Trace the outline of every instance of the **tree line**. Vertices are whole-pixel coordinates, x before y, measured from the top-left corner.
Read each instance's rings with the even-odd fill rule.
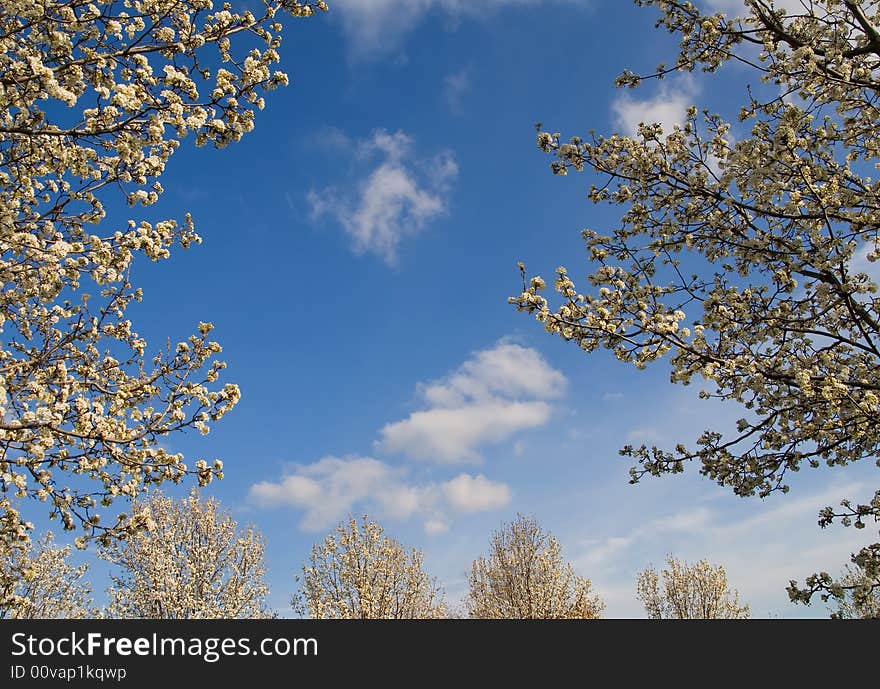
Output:
[[[70,546],[58,547],[49,532],[31,548],[15,551],[14,560],[0,560],[0,571],[14,569],[24,573],[6,594],[0,617],[19,619],[48,618],[137,618],[141,619],[268,618],[278,615],[267,606],[269,590],[265,582],[264,539],[255,527],[241,527],[215,498],[202,498],[196,491],[178,500],[156,492],[134,507],[148,515],[146,528],[123,540],[115,540],[97,552],[113,568],[104,606],[95,606],[86,576],[88,566],[69,564]],[[564,558],[559,541],[530,517],[520,515],[491,534],[487,553],[476,559],[467,575],[468,593],[461,605],[450,605],[439,582],[425,570],[423,552],[392,539],[378,523],[366,516],[346,519],[315,545],[295,581],[300,585],[290,600],[293,614],[316,619],[439,619],[455,617],[478,619],[601,619],[605,605],[589,579],[579,576]],[[640,573],[634,590],[650,619],[749,619],[750,607],[740,603],[738,592],[730,587],[724,567],[704,560],[691,564],[669,556],[662,571],[649,567]],[[839,605],[834,617],[876,617],[880,611],[880,597],[873,596],[867,604],[849,599]]]

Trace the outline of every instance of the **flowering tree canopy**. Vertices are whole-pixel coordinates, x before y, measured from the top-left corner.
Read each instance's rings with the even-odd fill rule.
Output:
[[[690,107],[684,122],[667,133],[658,124],[641,124],[637,136],[595,136],[566,140],[539,127],[538,146],[555,157],[551,167],[558,174],[591,168],[604,178],[589,191],[591,201],[622,206],[622,219],[609,235],[586,229],[583,234],[594,267],[589,276],[590,289],[578,289],[563,267],[554,280],[561,301],[552,308],[544,296],[545,281],[536,275],[509,301],[535,316],[549,332],[575,342],[587,353],[603,347],[640,369],[669,354],[672,382],[688,384],[695,378],[710,382],[700,397],[738,401],[749,411],[730,436],[708,429],[692,448],[624,447],[620,453],[636,460],[631,479],[682,471],[689,462],[698,461],[702,473],[744,497],[788,490],[787,475],[804,467],[843,465],[880,456],[880,296],[865,267],[880,257],[880,182],[865,174],[878,163],[877,95],[880,91],[880,4],[872,0],[821,0],[788,15],[766,0],[746,0],[748,14],[744,19],[704,13],[688,1],[638,0],[661,10],[658,24],[681,39],[675,64],[659,66],[652,77],[695,70],[712,73],[733,60],[753,71],[757,84],[746,90],[735,137],[723,115]],[[859,527],[880,517],[879,491],[865,505],[843,501],[842,509],[828,508],[819,516],[822,527],[836,520]],[[804,589],[791,582],[791,599],[807,602],[817,590],[841,595],[846,591],[824,573],[810,577]],[[880,544],[874,543],[853,556],[859,567],[877,568]],[[617,85],[633,87],[646,78],[626,71]]]
[[[154,222],[106,215],[104,203],[115,195],[134,207],[155,204],[163,190],[158,178],[183,138],[192,133],[197,145],[227,146],[254,127],[254,110],[264,107],[262,92],[287,82],[286,75],[270,68],[278,61],[282,13],[304,18],[326,4],[267,0],[258,14],[203,0],[11,0],[0,6],[0,330],[0,492],[0,537],[11,549],[27,542],[27,525],[19,516],[14,500],[27,497],[49,502],[52,517],[60,517],[66,529],[84,528],[77,546],[96,536],[104,540],[144,525],[140,517],[123,515],[111,523],[100,523],[97,509],[120,495],[133,497],[146,485],[196,475],[201,485],[222,474],[222,465],[198,460],[193,467],[157,444],[157,438],[190,426],[204,433],[240,399],[237,385],[215,385],[224,364],[215,358],[221,347],[209,339],[211,324],[201,322],[195,335],[152,356],[124,311],[143,295],[129,277],[137,253],[154,260],[167,258],[174,243],[186,247],[200,240],[191,216]]]
[[[100,556],[119,568],[108,591],[107,615],[117,618],[177,619],[227,618],[232,619],[271,617],[266,605],[268,589],[263,579],[265,541],[255,528],[242,529],[215,498],[202,499],[194,489],[188,497],[178,501],[155,492],[136,506],[145,516],[146,528],[100,548]]]
[[[364,515],[360,522],[354,518],[337,526],[334,532],[313,547],[308,564],[303,567],[301,590],[293,596],[292,605],[296,612],[318,619],[430,619],[446,617],[446,608],[442,592],[435,580],[423,570],[423,553],[414,547],[408,551],[397,541],[386,536],[382,527]]]
[[[0,541],[0,618],[24,619],[79,618],[93,617],[95,613],[92,602],[90,585],[83,580],[83,576],[88,569],[88,565],[72,566],[68,560],[71,551],[70,545],[58,549],[54,544],[54,536],[50,531],[34,547],[30,543],[20,548],[6,548]]]
[[[473,564],[469,579],[468,609],[471,617],[483,619],[595,619],[600,617],[604,606],[593,592],[590,580],[575,575],[571,565],[563,561],[559,542],[549,533],[543,531],[534,519],[519,515],[517,519],[492,535],[488,558],[479,557]]]
[[[640,573],[637,584],[637,595],[644,605],[650,619],[748,619],[750,615],[749,606],[739,606],[738,593],[730,590],[725,569],[721,565],[715,566],[704,560],[690,564],[667,555],[667,567],[662,570],[662,586],[658,572],[650,567]]]

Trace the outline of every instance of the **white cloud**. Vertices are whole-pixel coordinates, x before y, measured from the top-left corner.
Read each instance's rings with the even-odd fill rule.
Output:
[[[684,126],[687,110],[694,104],[694,100],[699,90],[690,75],[680,75],[663,82],[653,97],[642,99],[635,98],[630,92],[623,92],[613,101],[611,106],[615,126],[624,134],[634,138],[638,136],[638,129],[641,124],[660,123],[664,136],[672,133],[676,125]],[[722,172],[719,159],[710,154],[706,163],[709,172],[717,178]],[[729,145],[734,146],[736,138],[729,132],[726,136]]]
[[[451,112],[455,114],[461,114],[463,110],[462,101],[464,95],[470,86],[470,80],[469,71],[466,67],[459,70],[448,75],[443,82],[443,96],[446,103]]]
[[[383,426],[377,447],[385,452],[401,453],[413,458],[448,463],[479,460],[477,447],[486,443],[497,443],[509,438],[519,431],[544,425],[550,417],[551,408],[546,400],[559,397],[565,389],[566,379],[560,372],[552,368],[535,350],[503,341],[491,349],[477,352],[456,371],[441,380],[420,384],[418,390],[428,408],[411,413],[408,418]]]
[[[867,242],[854,254],[850,267],[852,271],[864,273],[869,276],[871,280],[880,286],[880,261],[872,262],[868,260],[868,255],[875,250],[875,245],[871,242]]]
[[[529,6],[559,4],[590,6],[594,0],[481,0],[477,3],[470,0],[334,0],[332,17],[338,17],[349,42],[349,50],[357,58],[375,57],[387,54],[399,45],[404,35],[416,27],[431,10],[439,10],[449,19],[457,21],[463,17],[484,16],[499,9],[520,6]]]
[[[300,527],[308,532],[328,529],[354,511],[380,514],[390,519],[406,519],[416,516],[423,518],[426,533],[437,533],[448,530],[451,515],[489,511],[505,506],[511,499],[511,491],[506,484],[492,481],[483,475],[474,476],[463,473],[448,481],[420,483],[409,481],[405,472],[373,458],[356,456],[339,457],[327,456],[311,464],[297,464],[276,481],[264,481],[252,485],[249,492],[250,501],[262,507],[293,507],[303,511]]]
[[[615,125],[625,134],[633,137],[637,136],[639,124],[661,123],[664,134],[671,134],[675,125],[683,124],[687,109],[692,105],[695,92],[692,82],[689,78],[680,77],[671,82],[665,79],[654,97],[641,100],[633,97],[629,91],[624,92],[612,102],[612,109]]]
[[[424,529],[426,533],[430,535],[439,533],[443,533],[449,530],[449,524],[441,519],[429,519],[424,524]]]
[[[457,176],[458,166],[451,151],[444,151],[427,160],[415,158],[412,153],[414,140],[402,131],[391,133],[377,129],[369,139],[355,144],[357,162],[365,167],[360,180],[353,184],[356,190],[353,200],[350,193],[333,187],[307,192],[313,220],[328,216],[336,220],[352,240],[352,248],[357,253],[374,252],[391,265],[396,261],[398,247],[404,237],[416,235],[432,220],[448,212],[448,198],[451,184]],[[344,133],[335,130],[335,140],[348,140]]]
[[[304,529],[313,530],[324,528],[349,512],[356,503],[377,497],[384,508],[404,517],[411,504],[404,491],[383,491],[386,486],[400,487],[398,478],[389,466],[375,459],[364,457],[352,457],[340,458],[329,456],[309,465],[298,465],[293,473],[287,475],[277,482],[264,481],[251,486],[250,499],[264,507],[293,506],[306,510],[301,525]],[[404,503],[397,503],[401,496]]]
[[[550,417],[550,406],[543,401],[525,402],[502,401],[497,403],[464,405],[458,408],[437,408],[412,413],[407,419],[386,425],[381,431],[383,438],[380,444],[382,450],[393,453],[402,453],[416,459],[435,460],[441,462],[478,461],[479,455],[474,448],[482,443],[496,443],[506,439],[518,431],[543,425]]]
[[[476,512],[492,510],[504,506],[510,501],[511,495],[509,487],[505,484],[492,482],[483,475],[473,476],[463,473],[441,485],[441,490],[449,505],[460,512]]]
[[[566,385],[565,375],[551,367],[536,350],[501,340],[493,349],[478,351],[454,373],[442,380],[420,385],[421,392],[427,402],[439,407],[460,407],[469,400],[488,402],[500,397],[513,398],[524,396],[545,399],[561,397]]]

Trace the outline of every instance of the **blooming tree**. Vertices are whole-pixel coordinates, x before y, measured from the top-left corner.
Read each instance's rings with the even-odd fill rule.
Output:
[[[191,426],[204,433],[240,399],[235,384],[216,385],[224,364],[216,359],[221,347],[210,339],[211,324],[200,323],[196,334],[153,355],[125,315],[126,307],[143,296],[131,281],[131,267],[137,254],[153,260],[167,259],[173,244],[185,247],[201,241],[191,217],[150,221],[106,215],[104,203],[115,196],[138,208],[155,204],[163,190],[159,178],[182,139],[192,133],[196,145],[227,146],[254,127],[254,111],[265,105],[261,93],[287,82],[286,75],[271,68],[278,61],[282,13],[302,18],[327,7],[323,1],[266,0],[258,13],[204,0],[10,0],[0,6],[0,325],[0,537],[10,549],[27,542],[27,528],[15,507],[16,499],[31,498],[47,502],[66,530],[84,527],[79,546],[95,536],[106,540],[144,523],[136,513],[101,524],[98,509],[119,496],[134,496],[145,486],[195,475],[202,486],[223,473],[220,462],[188,464],[156,443],[160,437]]]
[[[242,529],[215,498],[202,499],[194,489],[185,499],[174,499],[155,492],[135,506],[146,516],[146,528],[121,539],[115,539],[99,549],[100,556],[117,567],[117,572],[111,576],[113,584],[108,590],[107,615],[118,618],[178,619],[230,618],[263,618],[272,616],[265,605],[268,588],[264,582],[264,540],[255,528]]]
[[[446,608],[442,591],[434,579],[423,570],[423,553],[415,548],[408,550],[395,540],[385,535],[383,528],[364,515],[360,521],[354,518],[338,525],[334,532],[313,546],[308,564],[302,568],[301,590],[293,596],[292,607],[297,612],[318,619],[433,619],[446,617]]]
[[[670,555],[666,560],[667,566],[662,572],[662,585],[658,572],[650,567],[640,573],[637,584],[637,594],[651,619],[746,619],[750,617],[749,606],[739,606],[738,593],[729,589],[726,573],[722,565],[715,566],[704,560],[691,564],[680,561]]]
[[[755,75],[734,127],[719,114],[690,108],[682,124],[665,133],[659,124],[642,124],[634,137],[615,135],[564,139],[539,127],[538,147],[556,157],[551,166],[556,174],[592,169],[603,179],[589,189],[590,200],[622,207],[622,219],[608,235],[588,229],[582,233],[593,265],[588,288],[578,288],[564,268],[559,268],[553,285],[561,298],[553,307],[543,295],[545,280],[533,276],[510,302],[537,317],[547,330],[591,352],[602,347],[641,369],[668,355],[672,382],[686,384],[700,377],[710,384],[700,397],[736,401],[748,410],[731,435],[708,429],[691,448],[624,447],[620,453],[636,460],[631,479],[683,471],[686,464],[697,461],[703,474],[744,497],[788,490],[788,475],[805,467],[840,466],[880,455],[880,296],[865,267],[880,257],[880,182],[865,174],[878,163],[877,95],[880,91],[880,3],[866,0],[821,0],[789,14],[766,0],[746,0],[747,17],[705,13],[688,1],[637,0],[660,9],[659,25],[681,38],[675,64],[659,66],[651,77],[696,70],[711,73],[733,60]],[[844,501],[841,509],[828,508],[820,515],[820,526],[837,521],[860,528],[880,517],[879,491],[863,505]],[[826,572],[809,577],[805,589],[791,582],[791,599],[806,602],[818,591],[844,593]],[[874,543],[853,556],[861,565],[880,565],[880,544]],[[619,86],[637,86],[645,78],[627,70],[618,80]]]
[[[473,564],[469,579],[468,609],[471,617],[485,619],[595,619],[601,616],[604,605],[593,592],[590,580],[575,575],[571,565],[563,561],[560,543],[548,532],[544,532],[534,519],[519,515],[514,521],[492,535],[488,558],[479,557]]]
[[[68,560],[72,549],[69,545],[61,548],[55,546],[53,533],[49,532],[34,545],[30,544],[20,548],[5,549],[0,544],[0,581],[4,582],[0,592],[0,618],[24,619],[79,618],[93,617],[95,613],[92,603],[90,585],[83,580],[83,576],[88,569],[88,565],[72,566]]]
[[[857,565],[847,565],[838,584],[840,588],[829,592],[823,592],[820,597],[825,601],[833,600],[836,604],[836,609],[832,612],[831,617],[837,619],[880,619],[880,570],[876,569],[872,571],[861,568]]]

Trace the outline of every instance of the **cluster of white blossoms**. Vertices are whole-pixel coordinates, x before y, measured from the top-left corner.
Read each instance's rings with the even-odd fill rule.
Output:
[[[220,463],[188,466],[180,455],[167,452],[157,444],[167,434],[192,426],[204,433],[240,399],[237,386],[215,384],[224,364],[215,358],[222,348],[210,339],[211,324],[201,324],[196,335],[151,357],[124,311],[143,294],[129,281],[133,257],[138,253],[155,260],[167,258],[174,243],[185,247],[200,241],[191,216],[154,222],[106,217],[102,199],[121,193],[133,207],[153,205],[163,190],[158,178],[183,138],[192,134],[197,145],[227,146],[254,127],[254,110],[264,107],[261,93],[286,82],[286,75],[271,68],[278,60],[282,13],[307,17],[327,4],[267,0],[259,15],[202,0],[6,0],[0,8],[0,333],[0,539],[8,549],[19,546],[25,526],[13,508],[17,498],[44,500],[66,529],[84,528],[79,545],[96,536],[106,541],[140,524],[124,516],[102,524],[98,510],[118,496],[135,497],[144,486],[195,475],[201,485],[222,474]]]
[[[23,619],[54,619],[58,618],[77,619],[95,617],[97,613],[92,602],[90,585],[82,579],[89,565],[72,566],[69,562],[71,546],[55,547],[53,534],[49,531],[34,547],[29,543],[20,548],[8,549],[0,541],[0,618]]]
[[[692,450],[680,444],[673,450],[626,446],[621,453],[638,461],[631,478],[679,472],[694,459],[706,476],[744,496],[787,490],[786,475],[807,466],[840,465],[880,455],[880,295],[861,262],[880,259],[880,182],[866,174],[880,162],[880,130],[877,126],[876,96],[880,89],[880,3],[866,0],[822,0],[789,15],[766,0],[745,0],[749,13],[744,19],[704,13],[690,2],[642,0],[662,12],[658,24],[681,37],[676,63],[659,65],[652,78],[683,70],[713,72],[732,59],[750,66],[767,86],[746,91],[735,138],[722,115],[690,108],[683,123],[664,133],[658,124],[644,123],[635,137],[594,135],[562,142],[559,134],[538,129],[537,145],[554,157],[554,173],[591,169],[603,179],[590,187],[589,199],[622,207],[622,218],[610,235],[584,229],[583,235],[594,270],[588,277],[591,288],[578,288],[561,267],[554,284],[561,298],[555,307],[541,294],[545,280],[523,276],[523,290],[509,302],[536,316],[548,331],[576,343],[588,353],[602,347],[640,368],[670,353],[671,381],[688,385],[696,376],[711,383],[701,396],[737,401],[749,411],[732,436],[706,430]],[[822,575],[808,581],[808,589],[789,588],[792,598],[806,602],[815,591],[829,590],[831,577]],[[856,527],[880,518],[880,497],[859,507]],[[880,558],[880,543],[861,551],[860,562]],[[644,78],[625,71],[618,85],[635,87]]]
[[[408,550],[395,540],[385,535],[383,528],[364,515],[360,521],[354,518],[338,526],[333,533],[313,547],[308,564],[303,567],[301,589],[292,598],[292,606],[295,611],[315,619],[433,619],[446,617],[446,606],[442,592],[435,580],[423,571],[423,553],[415,548]]]
[[[176,500],[156,492],[143,501],[136,501],[135,509],[148,515],[146,527],[123,540],[114,540],[99,549],[100,556],[115,566],[104,615],[114,618],[170,619],[235,619],[272,617],[266,603],[268,588],[264,581],[264,539],[255,528],[241,528],[228,512],[224,511],[216,499],[202,499],[194,489],[187,498]]]
[[[468,611],[471,617],[481,619],[599,619],[605,606],[593,591],[590,580],[576,575],[571,565],[563,561],[560,543],[549,533],[543,531],[533,519],[519,515],[515,520],[492,535],[489,557],[477,559],[473,564],[469,579]]]
[[[650,567],[640,573],[637,584],[637,595],[643,603],[649,619],[748,619],[750,615],[749,607],[740,605],[737,591],[730,589],[724,567],[720,565],[715,566],[704,560],[691,564],[668,555],[666,568],[662,570],[662,585],[658,572]]]

